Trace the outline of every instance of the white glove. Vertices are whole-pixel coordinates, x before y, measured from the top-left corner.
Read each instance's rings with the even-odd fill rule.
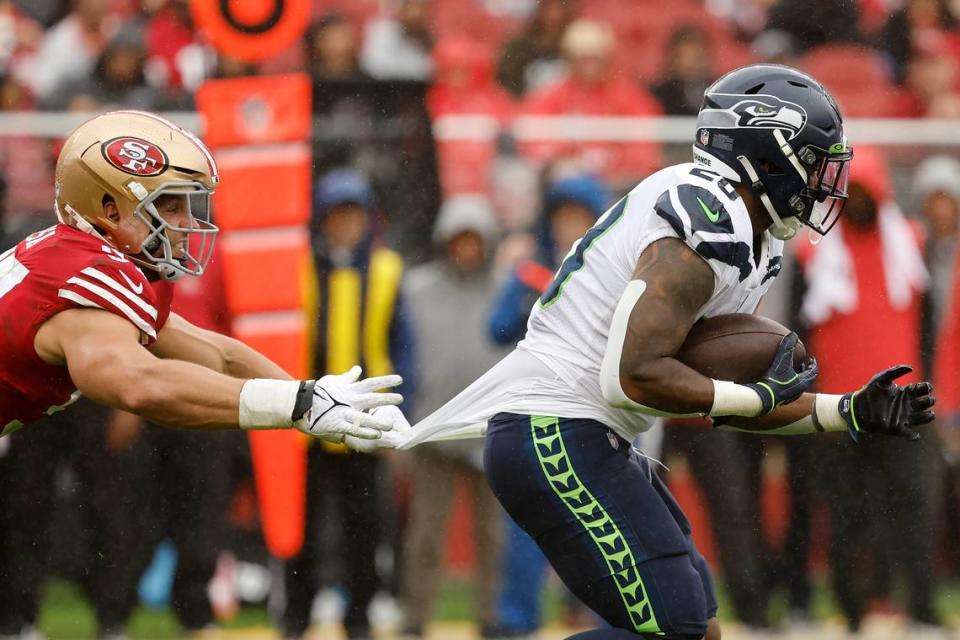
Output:
[[[365,440],[379,439],[383,433],[393,428],[393,421],[364,412],[378,407],[400,404],[402,395],[394,393],[376,393],[378,389],[391,388],[400,385],[403,379],[397,375],[391,375],[369,378],[358,382],[362,368],[355,366],[344,374],[325,376],[316,381],[313,391],[312,405],[304,417],[294,424],[297,429],[309,435],[341,443],[346,435]]]
[[[389,423],[391,428],[385,431],[379,439],[361,439],[348,434],[344,441],[345,445],[353,450],[365,453],[371,453],[381,449],[395,449],[406,440],[412,430],[411,426],[398,407],[391,405],[374,408],[370,412],[370,416]]]

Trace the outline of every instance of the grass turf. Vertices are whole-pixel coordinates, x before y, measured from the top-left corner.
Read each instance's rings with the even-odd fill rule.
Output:
[[[61,580],[52,580],[46,586],[40,613],[40,630],[51,640],[77,640],[95,637],[95,616],[86,599],[76,586]],[[156,610],[139,607],[135,613],[128,629],[129,637],[138,640],[161,640],[178,638],[178,628],[175,617],[168,609]],[[444,580],[436,609],[436,620],[447,622],[469,620],[471,615],[471,591],[467,582],[455,579]],[[937,606],[944,619],[955,623],[960,617],[960,581],[951,581],[941,585],[937,593]],[[246,607],[224,626],[228,629],[269,629],[273,623],[264,607]],[[813,617],[822,620],[839,616],[829,589],[819,584],[814,592]],[[545,612],[547,620],[556,621],[560,608],[559,588],[555,585],[548,590]],[[774,618],[786,613],[786,599],[778,596],[771,605]],[[721,620],[729,620],[732,614],[724,593],[720,588]]]

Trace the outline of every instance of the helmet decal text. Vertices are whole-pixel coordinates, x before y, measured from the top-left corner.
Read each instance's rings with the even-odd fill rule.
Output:
[[[110,164],[124,172],[133,175],[147,177],[159,175],[168,168],[168,158],[161,148],[147,141],[140,138],[126,136],[112,139],[104,143],[101,147],[103,156]]]

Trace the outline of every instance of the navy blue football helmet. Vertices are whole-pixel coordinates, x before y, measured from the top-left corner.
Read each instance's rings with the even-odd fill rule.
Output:
[[[788,66],[767,64],[757,64],[739,68],[721,77],[706,90],[698,118],[694,154],[694,162],[730,180],[749,185],[771,216],[773,236],[788,240],[804,224],[821,234],[826,234],[838,220],[846,201],[849,166],[853,154],[844,134],[839,109],[831,94],[811,76]]]

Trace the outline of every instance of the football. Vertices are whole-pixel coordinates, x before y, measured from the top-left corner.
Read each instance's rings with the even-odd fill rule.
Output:
[[[781,340],[790,330],[777,322],[768,318],[751,314],[727,314],[701,320],[693,326],[676,357],[682,362],[702,374],[711,378],[742,383],[753,382],[763,377],[771,363]],[[798,367],[807,357],[806,348],[799,341],[794,354],[794,366]]]

